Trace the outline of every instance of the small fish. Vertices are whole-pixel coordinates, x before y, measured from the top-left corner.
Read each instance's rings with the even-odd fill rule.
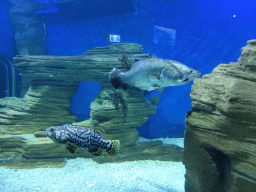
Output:
[[[167,61],[163,59],[155,58],[149,58],[144,60],[140,60],[134,59],[134,63],[129,71],[125,72],[121,72],[121,71],[115,68],[110,72],[109,77],[110,82],[114,88],[118,88],[120,87],[125,90],[130,86],[136,87],[142,90],[152,91],[153,90],[170,86],[178,86],[184,84],[183,82],[190,80],[185,73],[184,75],[178,68],[171,64]]]
[[[117,155],[119,150],[120,144],[119,140],[105,140],[103,139],[103,135],[104,131],[101,129],[92,129],[83,127],[68,125],[65,125],[61,126],[55,126],[45,129],[44,134],[46,135],[54,141],[60,144],[65,144],[67,149],[72,153],[73,153],[79,148],[85,148],[91,153],[96,156],[100,156],[102,153],[102,149],[106,150],[108,155],[112,156],[116,156]]]

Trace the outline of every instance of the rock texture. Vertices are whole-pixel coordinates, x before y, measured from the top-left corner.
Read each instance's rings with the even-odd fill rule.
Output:
[[[240,191],[247,192],[255,191],[256,187],[256,91],[256,40],[247,41],[247,46],[242,49],[242,54],[237,63],[221,64],[213,70],[211,74],[204,75],[202,79],[195,79],[191,94],[191,98],[193,99],[191,111],[187,113],[186,122],[185,140],[184,163],[186,167],[186,179],[185,188],[187,192],[218,191],[236,192]]]
[[[14,59],[16,65],[22,76],[22,92],[23,98],[5,98],[0,100],[0,160],[5,163],[2,165],[14,166],[12,162],[16,165],[33,166],[45,165],[49,166],[48,162],[59,162],[63,166],[64,158],[89,157],[100,163],[109,162],[115,162],[142,159],[152,159],[181,161],[183,154],[183,149],[175,146],[165,145],[160,141],[137,143],[139,136],[136,129],[147,121],[149,116],[155,113],[157,107],[143,97],[142,92],[135,89],[130,89],[126,91],[116,90],[110,84],[108,78],[110,70],[114,67],[121,68],[122,64],[120,60],[125,55],[128,59],[127,63],[132,63],[133,58],[145,58],[149,55],[143,53],[142,46],[137,44],[114,44],[107,47],[96,48],[85,53],[85,55],[72,57],[50,56],[18,56]],[[98,126],[104,128],[106,139],[119,139],[121,144],[119,155],[113,158],[106,155],[96,158],[87,152],[82,150],[75,154],[71,154],[66,150],[64,146],[59,146],[53,143],[50,139],[43,137],[42,132],[46,127],[64,124],[70,124],[86,126],[91,128]],[[69,113],[69,108],[72,101],[72,97],[76,92],[78,86],[81,81],[95,81],[101,83],[101,90],[98,96],[91,104],[91,118],[82,122],[76,123],[77,118]]]

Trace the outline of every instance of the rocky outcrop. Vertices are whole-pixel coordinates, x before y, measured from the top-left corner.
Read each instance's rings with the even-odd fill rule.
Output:
[[[144,59],[149,55],[143,53],[142,46],[137,44],[116,44],[106,47],[96,48],[85,53],[85,55],[72,57],[52,56],[18,56],[14,59],[16,65],[22,76],[22,92],[23,98],[5,98],[0,100],[0,161],[4,162],[10,166],[22,164],[27,163],[34,163],[30,166],[44,165],[48,162],[64,162],[64,158],[87,157],[93,156],[84,150],[74,154],[70,154],[63,146],[59,146],[55,144],[49,139],[42,136],[41,131],[50,126],[66,124],[71,124],[92,127],[102,127],[105,131],[105,139],[119,139],[121,144],[119,156],[112,158],[104,154],[102,158],[94,158],[94,160],[100,163],[125,161],[129,160],[146,159],[171,160],[180,161],[183,154],[182,149],[174,146],[165,145],[160,141],[137,143],[139,136],[136,127],[143,125],[156,110],[156,106],[146,100],[141,91],[134,89],[129,89],[126,91],[114,89],[109,82],[108,78],[110,70],[115,67],[120,68],[123,66],[121,61],[124,56],[128,58],[127,62],[131,64],[134,57]],[[72,97],[76,92],[78,86],[81,81],[93,81],[99,82],[101,86],[101,90],[98,96],[91,104],[90,108],[91,110],[90,119],[77,123],[77,117],[70,114],[69,109],[72,101]]]
[[[186,121],[184,163],[186,167],[186,181],[185,188],[187,192],[218,191],[235,191],[248,192],[256,190],[256,93],[256,40],[247,41],[247,46],[242,49],[242,54],[237,63],[221,64],[213,70],[211,74],[204,75],[202,79],[195,79],[191,94],[191,98],[193,99],[191,111],[187,113]]]

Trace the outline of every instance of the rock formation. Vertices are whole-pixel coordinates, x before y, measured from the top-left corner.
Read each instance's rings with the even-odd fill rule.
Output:
[[[256,91],[256,40],[247,41],[247,46],[242,49],[242,54],[237,63],[221,64],[213,70],[211,74],[204,75],[202,79],[195,79],[191,94],[191,98],[193,99],[191,111],[187,113],[186,122],[185,139],[184,164],[186,168],[186,177],[185,188],[187,192],[200,192],[205,191],[209,192],[218,191],[239,191],[248,192],[255,191],[256,187]]]
[[[148,116],[154,114],[156,110],[156,106],[152,104],[144,98],[142,92],[135,89],[130,89],[126,91],[120,90],[115,90],[110,84],[108,79],[109,73],[113,67],[121,68],[122,64],[121,59],[125,54],[128,59],[126,62],[132,63],[132,58],[146,58],[148,54],[143,54],[143,50],[141,45],[124,43],[126,44],[114,44],[107,47],[96,48],[85,53],[85,55],[72,57],[54,56],[18,56],[14,58],[15,64],[20,72],[22,77],[22,89],[21,94],[24,98],[5,98],[0,100],[0,160],[6,165],[13,166],[13,164],[22,166],[27,162],[32,166],[49,165],[50,162],[55,162],[54,166],[59,166],[55,163],[58,162],[61,167],[65,158],[86,157],[93,157],[88,152],[81,150],[74,154],[69,153],[64,146],[60,146],[55,144],[49,139],[43,136],[41,131],[50,126],[68,124],[80,125],[90,127],[94,127],[98,126],[105,129],[105,139],[117,139],[121,141],[120,154],[116,157],[112,158],[106,155],[99,157],[93,159],[100,163],[144,159],[148,159],[171,160],[180,161],[183,155],[182,149],[174,146],[165,145],[160,141],[155,141],[143,143],[137,143],[139,136],[136,128],[142,125],[148,120]],[[81,81],[93,81],[99,82],[101,86],[101,90],[98,96],[91,104],[91,117],[87,121],[76,123],[77,117],[70,114],[69,109],[72,101],[72,97],[76,92],[78,86]]]

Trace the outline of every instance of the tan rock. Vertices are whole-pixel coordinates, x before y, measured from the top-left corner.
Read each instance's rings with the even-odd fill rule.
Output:
[[[204,75],[202,79],[196,79],[192,87],[191,98],[193,99],[191,111],[187,115],[186,122],[184,163],[186,167],[186,182],[185,187],[186,191],[196,192],[207,191],[253,191],[256,187],[256,123],[255,119],[256,115],[256,49],[256,40],[247,41],[247,46],[242,49],[242,54],[237,63],[221,64],[213,70],[211,74]]]

